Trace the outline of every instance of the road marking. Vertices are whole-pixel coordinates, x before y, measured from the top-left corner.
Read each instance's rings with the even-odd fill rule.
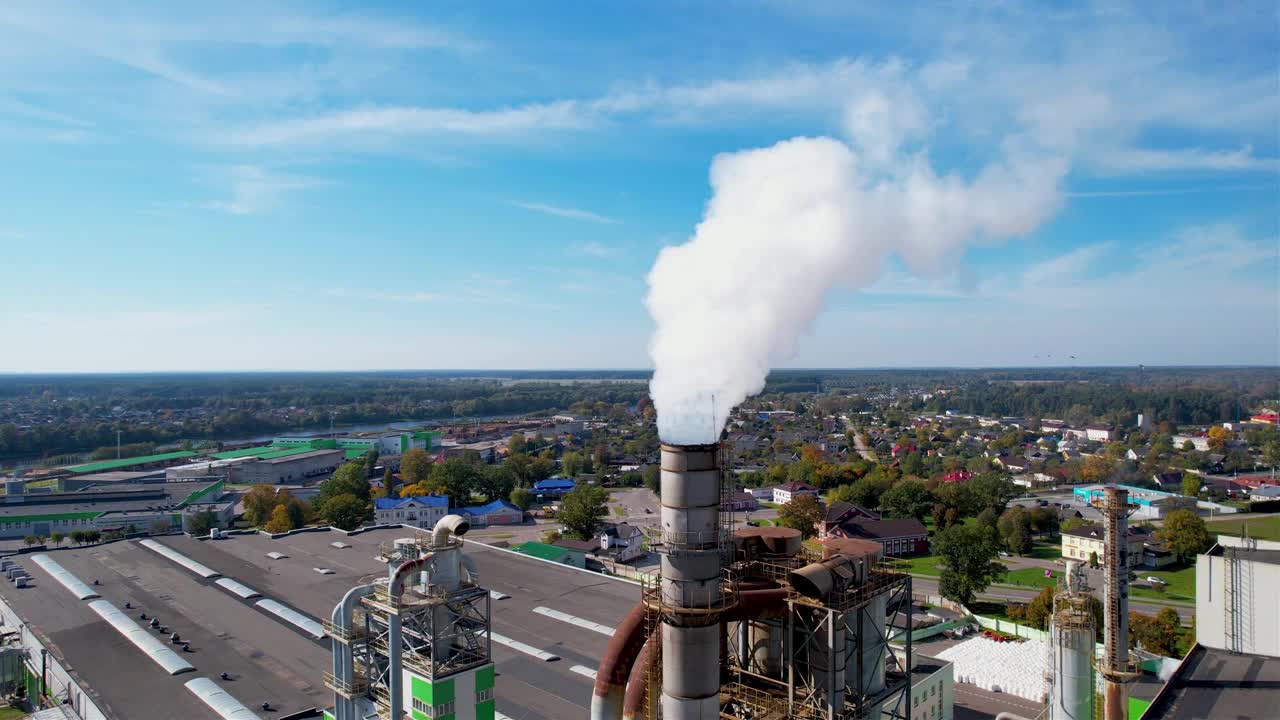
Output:
[[[612,637],[615,633],[615,628],[591,621],[550,608],[539,606],[532,609],[532,612],[543,615],[605,635]]]
[[[508,599],[510,595],[494,590],[490,590],[489,594],[492,600],[503,600]]]
[[[544,661],[560,660],[559,656],[524,643],[490,631],[489,635],[492,641],[518,651],[532,656]]]
[[[593,680],[596,678],[596,670],[580,665],[575,665],[570,668],[571,671],[589,678]]]

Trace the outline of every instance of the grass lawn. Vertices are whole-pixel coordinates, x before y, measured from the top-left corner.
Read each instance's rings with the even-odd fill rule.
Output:
[[[1005,620],[1015,622],[1007,616],[1006,611],[1009,605],[1001,603],[977,600],[968,606],[973,614],[995,619]]]
[[[1162,598],[1170,600],[1194,601],[1196,592],[1195,587],[1195,565],[1180,568],[1160,570],[1138,569],[1137,576],[1144,581],[1147,576],[1157,577],[1169,583],[1162,592],[1144,587],[1131,586],[1131,595],[1137,597]]]
[[[19,708],[13,707],[0,707],[0,720],[19,720],[27,717],[29,713]]]
[[[758,502],[761,507],[773,509],[779,509],[782,505],[768,501],[763,501],[763,500]]]
[[[941,562],[941,558],[936,555],[930,555],[918,557],[900,559],[909,566],[908,572],[915,574],[933,576],[940,576],[942,570],[937,567]]]
[[[1003,584],[1031,587],[1056,587],[1061,572],[1055,571],[1052,578],[1046,577],[1044,569],[1040,568],[1024,568],[1022,569],[1009,571],[1002,580],[997,581]]]
[[[1038,542],[1033,545],[1033,549],[1026,557],[1042,560],[1047,560],[1051,561],[1061,559],[1061,545],[1056,543]]]
[[[1280,515],[1270,517],[1241,520],[1224,520],[1207,523],[1208,532],[1237,536],[1243,536],[1246,526],[1250,537],[1265,540],[1280,541]]]

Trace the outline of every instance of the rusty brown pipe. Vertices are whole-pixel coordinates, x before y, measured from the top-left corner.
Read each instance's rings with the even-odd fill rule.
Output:
[[[634,720],[643,716],[646,699],[650,691],[650,677],[649,668],[654,666],[655,654],[660,652],[660,634],[653,634],[647,639],[634,663],[627,683],[622,716],[623,720]]]
[[[637,603],[617,627],[607,647],[597,670],[590,715],[592,720],[618,720],[623,715],[623,701],[627,682],[637,658],[646,642],[646,609],[643,603]]]

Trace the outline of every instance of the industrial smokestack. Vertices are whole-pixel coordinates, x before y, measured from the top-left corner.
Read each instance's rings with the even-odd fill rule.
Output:
[[[1128,491],[1117,487],[1107,487],[1104,492],[1104,502],[1105,576],[1104,599],[1105,606],[1104,665],[1102,674],[1104,682],[1104,720],[1128,720],[1128,684],[1134,677],[1128,654],[1128,536],[1127,528],[1128,508]]]
[[[851,99],[847,142],[827,137],[798,137],[769,147],[718,155],[709,172],[713,193],[694,235],[682,245],[663,248],[650,272],[646,304],[657,326],[649,349],[655,368],[651,387],[661,439],[683,444],[715,442],[732,408],[763,388],[769,369],[794,357],[799,339],[821,311],[827,292],[838,285],[855,290],[871,286],[881,275],[886,260],[896,254],[915,272],[936,275],[955,269],[966,244],[990,243],[1028,234],[1056,213],[1062,202],[1058,184],[1068,168],[1064,161],[1040,150],[1024,136],[1003,145],[1003,154],[968,178],[935,172],[924,152],[908,155],[899,151],[904,107],[912,105],[917,128],[929,126],[923,107],[863,96]],[[839,362],[857,366],[860,356],[853,351]]]
[[[708,720],[719,717],[719,610],[723,605],[721,578],[720,477],[720,449],[718,444],[684,445],[661,445],[661,567],[660,606],[662,613],[662,716],[667,720]]]

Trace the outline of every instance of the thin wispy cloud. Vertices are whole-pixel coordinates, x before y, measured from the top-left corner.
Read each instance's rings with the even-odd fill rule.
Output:
[[[230,199],[206,203],[205,208],[224,211],[236,215],[251,215],[274,209],[280,205],[288,193],[328,185],[329,181],[313,178],[274,172],[252,165],[241,165],[230,168],[227,172],[230,182]]]
[[[576,252],[580,254],[601,259],[610,259],[618,257],[622,254],[622,248],[617,246],[595,241],[589,241],[575,248]]]
[[[510,205],[534,212],[559,217],[605,224],[621,224],[620,220],[602,215],[589,211],[575,208],[555,206],[543,203],[513,201]],[[598,244],[589,243],[582,248],[585,253],[592,254],[587,248],[589,246],[598,251],[605,247]]]
[[[1273,184],[1232,184],[1174,188],[1158,188],[1134,190],[1075,191],[1066,193],[1067,197],[1078,198],[1114,198],[1182,195],[1248,191],[1263,189],[1275,189],[1278,185]]]

